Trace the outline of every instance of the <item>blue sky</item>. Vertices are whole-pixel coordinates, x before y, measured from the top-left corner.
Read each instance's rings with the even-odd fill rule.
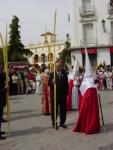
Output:
[[[5,32],[5,24],[7,19],[7,23],[10,24],[12,19],[12,16],[15,15],[20,19],[20,23],[21,29],[20,28],[22,42],[26,45],[30,43],[35,43],[41,42],[41,37],[40,35],[46,31],[53,31],[53,21],[55,8],[57,8],[57,21],[56,28],[57,38],[61,40],[65,39],[65,35],[69,32],[69,25],[67,17],[68,15],[68,6],[69,0],[0,0],[0,32],[2,32],[4,36]]]

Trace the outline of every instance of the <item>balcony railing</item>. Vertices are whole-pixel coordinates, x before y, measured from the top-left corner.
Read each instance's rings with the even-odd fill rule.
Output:
[[[95,7],[92,5],[88,6],[80,7],[79,9],[80,15],[81,17],[85,17],[94,16],[95,14]]]
[[[88,46],[93,46],[97,45],[97,40],[92,38],[90,39],[82,39],[80,42],[81,46],[87,45]]]

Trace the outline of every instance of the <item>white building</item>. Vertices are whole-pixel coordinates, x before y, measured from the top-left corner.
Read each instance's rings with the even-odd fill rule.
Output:
[[[113,8],[112,3],[110,6],[110,1],[108,0],[69,0],[69,7],[70,21],[71,29],[70,33],[71,39],[71,55],[75,55],[78,58],[81,65],[84,64],[84,45],[86,44],[91,62],[93,65],[101,63],[103,63],[103,61],[106,61],[106,64],[110,64],[113,65]],[[74,60],[72,60],[72,65],[74,62]]]
[[[30,49],[33,54],[32,56],[28,58],[30,64],[38,64],[40,66],[44,64],[47,65],[49,64],[49,62],[53,63],[54,49],[54,34],[50,32],[47,32],[41,35],[42,39],[42,42],[38,44],[31,44],[25,47],[26,49]],[[55,45],[55,55],[57,59],[58,57],[58,53],[62,51],[65,47],[65,39],[64,41],[60,41],[56,40]]]

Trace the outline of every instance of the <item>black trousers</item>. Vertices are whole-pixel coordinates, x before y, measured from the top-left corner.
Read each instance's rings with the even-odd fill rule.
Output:
[[[5,92],[1,92],[3,93],[0,93],[0,132],[1,130],[1,125],[3,116],[4,108],[6,104],[6,96]]]
[[[1,130],[1,126],[3,114],[3,107],[1,101],[0,104],[0,132]]]
[[[66,120],[66,97],[63,98],[56,101],[56,123],[57,121],[58,112],[59,112],[60,118],[60,125],[64,124]],[[52,97],[51,102],[51,116],[52,124],[54,127],[54,100]]]
[[[12,95],[17,95],[18,93],[18,88],[17,83],[13,83],[12,86]]]

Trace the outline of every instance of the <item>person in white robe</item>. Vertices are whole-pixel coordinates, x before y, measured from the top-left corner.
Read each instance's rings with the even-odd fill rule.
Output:
[[[39,73],[37,73],[36,76],[36,89],[35,94],[39,94],[40,92],[41,79],[41,77]]]
[[[78,109],[79,95],[79,74],[78,70],[79,70],[78,66],[78,62],[77,57],[75,63],[73,70],[74,75],[73,78],[74,81],[73,82],[72,95],[72,109]]]

